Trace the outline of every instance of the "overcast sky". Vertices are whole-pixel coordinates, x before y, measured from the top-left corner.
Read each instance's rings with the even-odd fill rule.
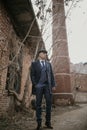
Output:
[[[87,0],[79,0],[77,1],[81,1],[76,4],[76,5],[75,7],[76,0],[74,0],[74,5],[72,7],[66,20],[67,26],[67,35],[68,39],[69,53],[70,59],[72,63],[76,63],[83,62],[83,63],[87,62]],[[52,34],[51,34],[52,32],[51,27],[52,27],[50,22],[52,21],[49,19],[46,24],[47,26],[44,27],[44,31],[46,29],[45,33],[43,33],[43,34],[45,41],[47,49],[50,50],[50,47],[52,43]],[[69,8],[71,6],[72,2],[68,5],[71,5],[69,6],[67,6],[66,11],[67,12]],[[39,12],[38,11],[38,10],[34,5],[35,13]],[[47,6],[46,4],[47,9],[51,0],[49,0]],[[33,0],[31,1],[34,2]],[[40,24],[40,21],[39,22]]]
[[[69,52],[70,57],[71,61],[71,62],[75,63],[84,62],[82,63],[87,62],[87,0],[81,0],[81,2],[78,2],[76,6],[77,7],[74,7],[71,9],[69,17],[67,19],[67,27],[68,31],[67,29],[68,33],[66,34],[68,34],[68,38]]]

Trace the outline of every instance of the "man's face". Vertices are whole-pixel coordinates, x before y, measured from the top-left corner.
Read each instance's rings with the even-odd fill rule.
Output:
[[[40,54],[39,52],[39,57],[44,60],[48,59],[47,58],[47,53],[41,52]]]

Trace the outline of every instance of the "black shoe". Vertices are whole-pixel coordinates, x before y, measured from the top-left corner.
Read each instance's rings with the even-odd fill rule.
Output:
[[[36,130],[41,130],[41,123],[38,123]]]
[[[41,126],[37,126],[36,130],[41,130]]]
[[[46,124],[46,128],[51,129],[53,129],[53,126],[52,128],[51,123],[47,123],[46,121],[45,126]]]

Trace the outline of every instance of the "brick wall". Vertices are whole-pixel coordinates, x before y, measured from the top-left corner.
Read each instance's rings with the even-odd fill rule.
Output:
[[[8,96],[8,91],[6,89],[6,84],[8,69],[8,65],[12,59],[9,59],[9,56],[11,53],[15,55],[18,51],[20,46],[20,40],[17,36],[13,28],[12,24],[8,15],[2,3],[0,2],[0,33],[0,115],[5,114],[6,114],[6,111],[9,111],[14,104],[12,102],[14,97]],[[31,92],[31,83],[29,79],[29,68],[31,64],[31,56],[33,57],[36,45],[33,45],[32,43],[28,45],[28,41],[27,39],[26,45],[22,48],[21,55],[21,79],[20,88],[20,92],[18,96],[21,98],[24,98],[26,107],[29,107],[29,100]],[[12,87],[11,84],[9,87],[13,88]],[[16,64],[16,59],[14,63]],[[27,90],[25,93],[25,89]]]
[[[86,102],[87,104],[87,74],[75,73],[76,72],[72,73],[71,74],[71,81],[72,91],[74,96],[75,102]]]
[[[7,66],[6,68],[2,70],[2,68],[6,66],[7,65],[8,65],[9,60],[8,55],[9,57],[8,46],[8,41],[9,43],[8,38],[10,28],[10,24],[9,19],[6,13],[2,4],[0,2],[0,114],[4,113],[7,109],[9,105],[9,98],[5,89],[6,82],[7,72]]]
[[[19,72],[16,74],[19,74],[20,80],[20,82],[18,78],[18,80],[20,85],[20,92],[17,93],[18,98],[22,99],[23,97],[24,101],[24,105],[27,107],[29,107],[29,103],[31,92],[31,83],[29,75],[29,70],[31,63],[31,61],[34,56],[34,54],[36,49],[37,43],[36,45],[38,39],[32,38],[33,39],[27,38],[27,39],[24,45],[23,43],[23,48],[22,46],[19,52],[19,50],[21,43],[21,39],[17,36],[12,24],[9,16],[3,5],[0,0],[0,115],[5,113],[11,110],[12,111],[11,107],[12,109],[14,106],[14,97],[12,96],[8,96],[8,92],[6,89],[6,87],[12,89],[14,89],[15,78],[13,78],[11,82],[11,79],[9,84],[9,81],[7,84],[7,80],[8,82],[10,78],[8,77],[14,77],[16,72]],[[43,41],[41,41],[39,48],[41,48],[43,44]],[[11,62],[13,58],[16,55],[14,62]],[[9,63],[12,63],[9,67],[8,66]],[[13,84],[12,82],[13,80]],[[8,76],[9,75],[11,76]]]
[[[19,47],[18,43],[20,39],[17,37],[12,25],[12,22],[11,24],[10,19],[2,3],[0,1],[0,115],[2,114],[6,114],[6,111],[8,111],[8,109],[10,106],[9,107],[11,100],[11,99],[8,95],[8,91],[6,89],[7,71],[8,73],[8,65],[10,61],[9,59],[9,55],[11,50],[11,46],[13,46],[14,50],[13,48],[14,53],[16,49],[17,52],[18,48],[15,47]]]

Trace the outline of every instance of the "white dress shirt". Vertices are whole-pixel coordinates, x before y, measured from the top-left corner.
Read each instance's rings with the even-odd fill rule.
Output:
[[[45,67],[45,60],[41,60],[40,59],[40,63],[43,68],[43,64],[44,64]],[[43,63],[41,62],[43,61]]]

